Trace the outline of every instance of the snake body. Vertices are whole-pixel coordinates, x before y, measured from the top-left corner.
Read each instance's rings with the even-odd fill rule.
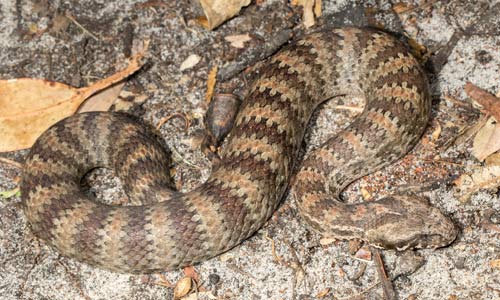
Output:
[[[380,31],[347,27],[315,33],[287,46],[258,67],[258,76],[241,106],[234,125],[220,154],[221,163],[216,165],[207,181],[192,191],[185,193],[174,192],[171,178],[166,175],[170,160],[168,153],[150,130],[126,115],[115,113],[87,113],[75,115],[57,123],[40,136],[27,158],[21,184],[23,209],[33,232],[62,254],[98,267],[120,272],[145,273],[168,270],[204,261],[236,246],[256,232],[274,212],[288,187],[307,125],[312,113],[321,102],[340,95],[362,95],[366,101],[364,111],[345,129],[309,155],[302,164],[292,188],[305,221],[323,234],[341,238],[359,238],[378,246],[401,249],[409,247],[439,247],[451,243],[457,234],[453,223],[425,201],[413,196],[393,196],[369,203],[345,204],[337,198],[342,189],[353,180],[393,162],[408,152],[418,141],[424,130],[430,114],[430,100],[425,74],[415,59],[399,41]],[[125,206],[106,205],[90,198],[81,190],[80,181],[85,174],[98,166],[113,169],[122,182],[130,201],[137,205]]]

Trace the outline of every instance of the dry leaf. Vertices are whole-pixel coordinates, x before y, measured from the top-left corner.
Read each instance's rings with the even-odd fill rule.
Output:
[[[306,28],[312,27],[315,23],[314,16],[314,8],[315,0],[298,0],[292,2],[292,5],[302,6],[303,8],[303,23]]]
[[[197,283],[198,283],[200,279],[198,274],[193,266],[188,266],[183,269],[185,276],[190,278],[194,280],[196,284]]]
[[[225,21],[233,17],[238,14],[242,7],[244,7],[250,4],[251,0],[199,0],[202,7],[207,20],[207,24],[206,28],[210,30],[214,29]]]
[[[414,7],[415,6],[402,2],[398,2],[400,3],[395,3],[392,8],[392,9],[396,14],[400,14],[405,13],[413,9]]]
[[[37,79],[26,78],[6,80],[0,80],[0,137],[0,152],[12,151],[31,147],[37,137],[49,127],[58,121],[75,113],[85,99],[106,88],[121,81],[139,69],[142,65],[142,54],[133,57],[126,68],[114,74],[87,87],[78,89],[61,83]]]
[[[485,164],[488,166],[500,166],[500,153],[496,153],[492,155],[490,155],[487,159],[486,157]]]
[[[314,9],[314,13],[316,17],[320,17],[322,14],[322,1],[320,0],[315,0]]]
[[[319,292],[315,297],[318,298],[323,298],[330,292],[330,288],[325,288],[325,289]]]
[[[486,123],[477,133],[474,139],[472,153],[478,160],[482,161],[490,155],[500,150],[500,125],[498,121],[496,121],[494,117],[490,117]]]
[[[370,250],[366,246],[361,248],[356,252],[355,256],[356,258],[361,259],[367,261],[371,261],[372,259],[372,254]]]
[[[210,103],[211,99],[212,99],[216,83],[216,79],[218,68],[218,67],[216,64],[210,71],[208,75],[207,84],[207,90],[205,96],[205,101],[208,103]]]
[[[180,70],[181,71],[194,67],[197,63],[198,64],[201,59],[201,57],[195,54],[191,54],[181,63]]]
[[[178,299],[183,297],[187,295],[191,289],[192,285],[192,279],[189,277],[184,277],[176,283],[174,290],[174,299]]]
[[[117,99],[121,91],[125,84],[126,83],[122,82],[97,93],[89,98],[79,107],[78,112],[79,113],[93,111],[107,111],[111,106]]]
[[[337,242],[337,239],[332,237],[325,237],[321,238],[319,242],[320,242],[320,245],[325,246],[327,246],[335,242],[336,240]]]
[[[237,48],[243,48],[245,47],[244,43],[251,40],[251,38],[249,34],[243,34],[239,35],[234,35],[226,36],[224,39],[229,42],[230,42],[231,46]]]
[[[458,179],[454,181],[455,185],[460,189],[460,192],[456,194],[460,201],[464,203],[468,201],[473,194],[482,189],[496,189],[500,184],[500,166],[496,165],[491,166],[481,167],[475,169],[472,174],[465,174],[461,175]]]
[[[464,87],[465,92],[475,101],[482,105],[485,110],[494,117],[500,122],[500,99],[495,96],[487,91],[480,88],[476,86],[469,82]]]
[[[303,8],[303,23],[306,28],[312,27],[315,23],[315,16],[317,17],[321,16],[322,12],[322,1],[320,0],[292,0],[290,5],[298,6],[302,6]]]

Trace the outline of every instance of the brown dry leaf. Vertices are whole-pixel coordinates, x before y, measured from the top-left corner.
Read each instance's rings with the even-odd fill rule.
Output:
[[[114,74],[87,87],[78,89],[61,83],[38,79],[25,78],[5,80],[0,80],[0,137],[0,152],[12,151],[31,147],[34,142],[42,132],[58,121],[75,113],[84,100],[110,86],[119,82],[139,69],[142,65],[141,59],[143,55],[139,54],[133,57],[126,68]]]
[[[107,111],[111,106],[117,99],[121,91],[125,84],[124,82],[116,84],[102,91],[97,93],[89,98],[79,107],[78,112],[79,113],[87,112],[92,111]]]
[[[202,7],[207,20],[207,24],[206,28],[210,30],[214,29],[225,21],[233,17],[238,14],[242,7],[248,6],[252,0],[199,0]]]
[[[207,84],[207,90],[205,96],[205,101],[208,103],[210,103],[211,99],[212,99],[215,88],[216,83],[216,79],[218,68],[217,64],[216,66],[212,67],[208,75]]]
[[[365,246],[361,248],[356,252],[355,257],[359,259],[367,261],[371,261],[372,259],[372,254],[368,247]]]
[[[479,160],[482,161],[491,154],[500,150],[500,98],[468,82],[464,88],[465,92],[475,101],[481,105],[488,114],[492,116],[488,120],[483,127],[479,130],[474,139],[472,154]]]
[[[465,92],[475,101],[479,103],[486,111],[494,117],[500,122],[500,98],[499,98],[485,90],[478,87],[469,82],[464,87]]]
[[[490,155],[500,150],[500,124],[494,117],[490,117],[485,124],[477,133],[474,139],[472,153],[478,160],[482,161]]]
[[[232,47],[239,48],[241,49],[245,47],[244,43],[251,40],[252,39],[248,33],[246,34],[234,35],[226,36],[224,39],[229,42]]]
[[[303,8],[303,23],[306,28],[312,27],[315,23],[315,13],[317,17],[321,15],[321,1],[315,0],[295,0],[291,2],[291,4],[297,6],[302,6]]]
[[[414,6],[403,2],[400,2],[393,4],[392,9],[396,14],[402,14],[407,12],[413,9],[414,7]]]
[[[488,166],[500,166],[500,152],[490,155],[487,159],[486,157],[485,164]]]
[[[500,184],[500,165],[490,165],[492,166],[480,167],[476,168],[471,174],[462,174],[459,178],[453,182],[460,190],[456,195],[460,201],[464,203],[468,201],[473,194],[482,189],[495,190]]]
[[[187,295],[190,291],[192,287],[192,279],[189,277],[185,277],[183,278],[177,282],[174,288],[174,299],[178,299],[183,297]]]
[[[188,266],[183,269],[185,276],[191,278],[197,283],[198,283],[200,279],[198,274],[193,266]]]

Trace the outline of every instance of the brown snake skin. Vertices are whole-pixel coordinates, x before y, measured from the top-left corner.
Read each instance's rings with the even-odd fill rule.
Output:
[[[125,115],[114,113],[88,113],[72,116],[51,127],[37,140],[26,161],[21,187],[24,212],[34,233],[63,254],[92,265],[119,272],[144,273],[168,270],[204,261],[236,246],[259,229],[274,212],[287,189],[310,116],[321,102],[339,95],[363,95],[366,101],[364,111],[345,129],[309,155],[303,163],[292,189],[303,217],[311,226],[326,235],[341,238],[358,238],[380,247],[403,249],[410,247],[440,247],[453,242],[457,232],[452,222],[425,201],[414,196],[393,196],[368,203],[346,204],[336,199],[339,193],[352,181],[393,162],[408,152],[422,135],[430,114],[430,100],[426,78],[419,64],[399,41],[384,33],[370,29],[343,28],[311,34],[285,48],[262,64],[236,119],[235,124],[221,153],[221,160],[205,183],[189,193],[175,193],[171,179],[167,175],[170,159],[162,145],[151,131]],[[81,190],[80,181],[85,174],[95,167],[113,168],[134,206],[116,206],[103,204],[90,198]]]

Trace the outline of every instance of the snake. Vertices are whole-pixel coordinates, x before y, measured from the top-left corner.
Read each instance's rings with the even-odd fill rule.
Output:
[[[349,27],[342,27],[311,33],[287,45],[258,65],[255,71],[256,76],[242,102],[231,130],[220,150],[220,163],[212,166],[212,171],[207,180],[188,192],[178,192],[168,170],[173,162],[162,138],[146,124],[129,115],[113,112],[93,112],[76,114],[56,123],[44,132],[33,145],[26,159],[21,180],[22,208],[32,232],[61,254],[96,267],[116,272],[137,274],[167,271],[205,261],[233,248],[251,236],[263,226],[275,211],[286,194],[291,193],[296,202],[301,218],[307,226],[325,236],[341,239],[358,239],[377,247],[401,250],[412,248],[439,248],[449,244],[456,238],[457,230],[452,220],[430,204],[428,199],[411,194],[390,195],[375,201],[344,202],[339,195],[348,185],[359,178],[393,163],[409,152],[420,139],[429,120],[431,99],[425,71],[400,39],[377,29]],[[364,99],[364,110],[343,129],[299,161],[305,131],[313,113],[320,104],[337,96],[356,96]],[[95,168],[109,168],[119,178],[131,204],[127,205],[106,204],[82,189],[82,178]]]

